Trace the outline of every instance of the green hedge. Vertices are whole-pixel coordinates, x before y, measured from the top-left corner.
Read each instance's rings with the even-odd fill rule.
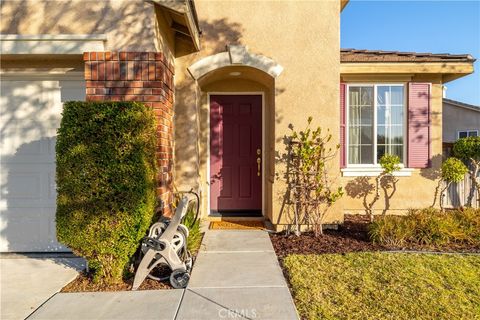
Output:
[[[74,253],[86,258],[93,273],[95,282],[114,283],[121,281],[124,270],[152,221],[156,199],[155,192],[156,164],[155,156],[156,142],[155,116],[152,110],[139,103],[129,102],[67,102],[64,106],[62,121],[58,132],[56,148],[57,209],[56,218],[58,239],[72,249]]]

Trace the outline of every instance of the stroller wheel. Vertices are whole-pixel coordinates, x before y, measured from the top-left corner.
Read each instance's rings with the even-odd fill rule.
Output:
[[[188,284],[190,277],[189,273],[187,272],[183,269],[176,269],[171,273],[170,278],[170,282],[172,286],[176,289],[180,289],[185,288]]]

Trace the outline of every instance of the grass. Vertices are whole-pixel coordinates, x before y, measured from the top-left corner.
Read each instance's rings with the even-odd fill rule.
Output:
[[[302,319],[452,319],[480,319],[480,256],[468,255],[443,255],[392,253],[353,253],[344,255],[338,254],[312,255],[288,255],[283,262],[288,273],[296,305]]]

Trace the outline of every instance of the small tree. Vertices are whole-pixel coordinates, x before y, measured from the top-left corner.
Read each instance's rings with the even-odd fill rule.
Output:
[[[460,159],[468,166],[473,188],[470,193],[467,203],[467,207],[472,205],[473,193],[475,190],[478,193],[480,189],[480,184],[477,179],[480,169],[480,137],[468,137],[459,139],[453,146],[453,154],[455,157]]]
[[[307,223],[313,226],[315,236],[323,234],[322,225],[326,214],[328,210],[343,194],[343,189],[340,187],[335,188],[328,174],[327,163],[335,158],[336,153],[339,148],[338,145],[333,148],[328,146],[331,140],[332,136],[329,132],[322,136],[322,128],[311,129],[310,126],[313,117],[309,117],[307,126],[305,130],[298,132],[291,128],[292,132],[288,138],[290,151],[290,157],[291,164],[289,174],[292,175],[288,179],[296,208],[296,232],[299,233],[299,217],[303,216]]]
[[[451,184],[451,183],[455,183],[459,182],[463,180],[465,175],[468,171],[468,169],[462,161],[456,158],[452,157],[446,160],[442,165],[441,170],[441,176],[444,183],[444,187],[442,189],[440,193],[440,207],[443,212],[443,203],[445,192]]]

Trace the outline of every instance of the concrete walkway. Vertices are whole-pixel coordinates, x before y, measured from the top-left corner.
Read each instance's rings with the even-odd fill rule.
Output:
[[[263,231],[215,230],[208,230],[204,238],[201,251],[198,256],[188,288],[185,293],[176,319],[227,319],[231,318],[244,319],[298,319],[297,314],[286,282],[267,233]]]
[[[255,319],[289,320],[298,318],[290,293],[267,233],[262,231],[207,230],[203,241],[201,250],[196,261],[188,288],[184,290],[168,290],[96,293],[60,293],[55,295],[37,310],[29,319],[166,319],[170,320]]]
[[[29,257],[17,255],[2,255],[0,258],[0,264],[1,276],[0,280],[1,294],[0,319],[24,319],[53,295],[77,276],[79,271],[85,269],[85,261],[80,258],[42,258],[42,255],[36,255]]]

